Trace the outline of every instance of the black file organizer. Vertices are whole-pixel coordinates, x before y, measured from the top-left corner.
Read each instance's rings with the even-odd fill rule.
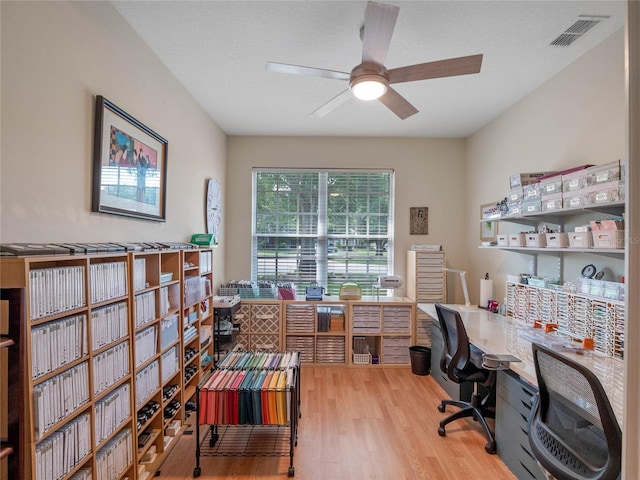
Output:
[[[200,456],[282,456],[289,455],[290,461],[287,475],[292,478],[295,474],[295,469],[293,465],[294,449],[297,444],[298,421],[301,416],[300,407],[300,352],[295,352],[297,356],[297,362],[292,366],[293,372],[293,380],[290,386],[285,388],[268,388],[259,390],[250,388],[238,389],[219,388],[209,389],[206,386],[211,377],[222,370],[243,370],[247,372],[261,370],[287,370],[283,368],[262,369],[258,368],[233,368],[217,367],[203,378],[197,386],[196,397],[196,463],[192,477],[199,477],[201,473]],[[288,394],[290,399],[288,407],[288,422],[281,424],[264,424],[255,422],[255,417],[244,423],[226,422],[209,423],[201,420],[201,396],[202,392],[232,393],[248,395],[275,393],[275,392]],[[206,431],[201,439],[201,426],[206,427]],[[260,353],[250,353],[250,355],[263,355]],[[229,355],[239,353],[230,351]],[[224,366],[224,360],[219,363]],[[286,436],[287,429],[290,435]]]

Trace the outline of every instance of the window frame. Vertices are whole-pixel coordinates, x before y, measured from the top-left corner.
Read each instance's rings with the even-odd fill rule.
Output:
[[[354,277],[358,278],[363,295],[374,295],[376,276],[392,273],[394,266],[394,225],[395,173],[393,169],[287,168],[261,168],[257,167],[252,169],[251,261],[251,280],[255,282],[295,283],[300,294],[300,289],[307,285],[315,284],[323,286],[328,293],[337,295],[341,282],[335,282],[337,274],[329,269],[329,256],[333,255],[332,259],[342,261],[345,266],[344,281],[350,281]],[[388,175],[388,184],[384,185],[388,192],[386,211],[371,211],[371,198],[375,197],[369,189],[363,194],[366,199],[367,211],[358,211],[357,216],[366,218],[366,234],[328,233],[331,217],[347,217],[356,215],[347,211],[332,215],[329,211],[329,193],[328,182],[318,181],[316,204],[316,213],[310,212],[315,218],[315,230],[300,233],[298,219],[307,213],[296,204],[297,210],[291,214],[295,217],[298,228],[294,233],[282,231],[272,234],[258,233],[258,225],[264,218],[259,216],[258,208],[259,192],[259,176],[264,173],[283,174],[317,175],[318,180],[324,176],[328,179],[332,174],[341,175]],[[260,239],[277,239],[280,245],[282,239],[293,238],[297,239],[306,238],[314,239],[315,247],[312,254],[315,260],[315,272],[307,272],[310,277],[315,273],[315,280],[308,277],[297,282],[284,278],[284,282],[278,280],[281,273],[276,265],[275,275],[268,278],[261,274],[259,251]],[[372,216],[386,216],[386,234],[372,234],[370,230]],[[342,254],[335,246],[330,253],[331,242],[342,241],[341,245],[346,245],[355,239],[354,243],[357,247],[359,239],[369,246],[351,250],[347,246]],[[349,262],[366,264],[365,273],[357,274],[349,269]],[[310,249],[307,243],[307,254],[295,258],[305,258],[310,261]],[[278,256],[279,245],[274,247],[275,257],[286,259],[286,255]],[[355,255],[364,250],[365,256],[355,261]],[[345,190],[346,197],[355,196],[355,192]],[[380,256],[387,260],[383,263],[378,262]],[[374,254],[368,253],[374,243]],[[345,226],[349,223],[349,218],[344,218]],[[381,245],[384,240],[386,244],[386,251]],[[274,224],[279,225],[278,220],[271,219]],[[280,212],[276,211],[272,214],[277,217]],[[298,262],[296,268],[300,268]]]

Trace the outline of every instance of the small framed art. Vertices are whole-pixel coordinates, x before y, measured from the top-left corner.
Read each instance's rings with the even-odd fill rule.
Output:
[[[428,207],[410,207],[410,235],[424,235],[428,234]]]
[[[496,207],[495,203],[491,204],[486,204],[481,206],[480,238],[482,242],[488,242],[496,240],[497,231],[498,227],[498,223],[495,219],[491,218],[487,218],[495,211]]]

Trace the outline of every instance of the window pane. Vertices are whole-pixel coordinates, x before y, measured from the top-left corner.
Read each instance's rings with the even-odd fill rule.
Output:
[[[254,203],[256,207],[253,222],[253,241],[252,280],[264,280],[281,283],[288,282],[294,283],[303,295],[305,286],[315,283],[325,286],[331,294],[337,294],[342,283],[349,281],[357,282],[365,295],[370,295],[378,276],[392,271],[392,260],[388,247],[392,241],[390,237],[392,217],[389,212],[390,196],[393,174],[388,171],[357,172],[321,170],[265,170],[255,169],[254,174]]]

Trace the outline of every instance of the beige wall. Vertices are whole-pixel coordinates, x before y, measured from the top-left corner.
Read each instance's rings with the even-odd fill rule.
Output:
[[[226,159],[226,136],[107,2],[1,2],[1,71],[2,139],[0,163],[0,242],[187,241],[193,233],[205,231],[204,204],[206,178],[217,178],[224,187]],[[94,95],[102,95],[168,140],[168,156],[166,222],[154,222],[91,212],[91,185]],[[224,245],[216,251],[214,260],[219,279],[224,276]]]
[[[620,30],[529,95],[491,123],[467,139],[467,161],[465,170],[468,188],[466,224],[469,228],[466,245],[469,255],[470,278],[478,278],[488,271],[494,278],[498,300],[504,297],[506,273],[529,272],[531,256],[516,253],[478,249],[477,239],[479,228],[477,206],[504,198],[509,187],[509,174],[521,172],[560,170],[583,164],[603,165],[626,157],[624,32]],[[592,263],[599,268],[606,268],[612,280],[624,274],[624,261],[602,256],[566,254],[564,268],[564,280],[569,281],[576,278],[584,265]],[[539,273],[553,275],[558,267],[557,257],[539,255]],[[470,280],[470,296],[478,298],[479,282]],[[500,228],[522,230],[524,226],[509,226],[501,223]]]
[[[226,225],[227,237],[234,239],[227,244],[228,261],[227,272],[229,278],[241,279],[250,278],[252,167],[332,168],[382,168],[395,170],[395,265],[394,272],[405,278],[406,251],[414,244],[442,244],[450,264],[456,266],[466,263],[465,230],[465,216],[459,213],[465,211],[466,197],[464,179],[465,140],[460,139],[351,138],[288,137],[284,138],[264,137],[228,137],[227,193],[226,202],[227,221]],[[429,235],[409,235],[409,207],[429,207]],[[456,286],[456,300],[462,300],[461,288]]]

